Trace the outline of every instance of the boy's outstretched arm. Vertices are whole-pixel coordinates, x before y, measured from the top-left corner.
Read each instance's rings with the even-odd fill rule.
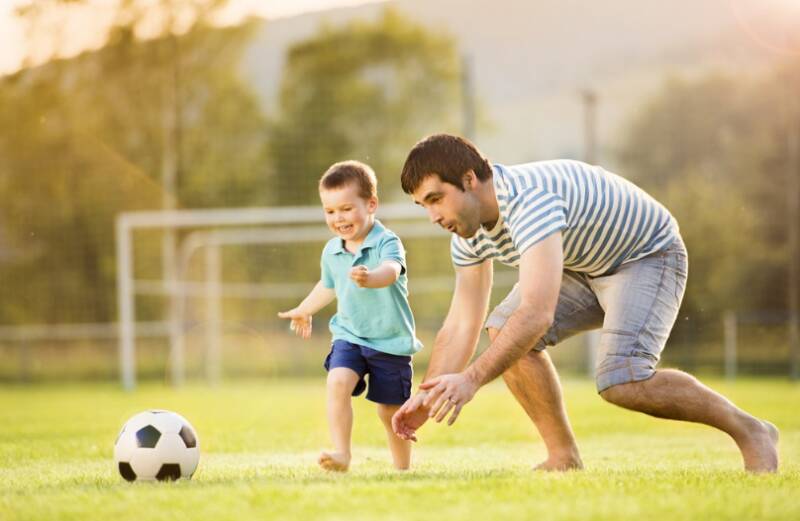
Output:
[[[325,287],[320,280],[308,295],[297,307],[290,310],[278,313],[279,318],[291,319],[291,329],[298,335],[305,339],[310,337],[312,329],[312,316],[318,311],[332,302],[335,298],[335,290]]]
[[[399,262],[392,260],[386,260],[378,267],[370,271],[366,266],[360,265],[353,267],[350,272],[350,277],[358,286],[366,288],[380,288],[389,286],[397,281],[402,271],[402,267]]]

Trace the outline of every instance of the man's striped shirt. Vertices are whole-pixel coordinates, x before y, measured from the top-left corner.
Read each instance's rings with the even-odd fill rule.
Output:
[[[493,165],[493,183],[501,216],[492,230],[480,228],[473,237],[466,239],[454,234],[451,241],[451,257],[456,266],[467,266],[477,264],[487,259],[495,259],[509,266],[518,267],[522,253],[551,234],[561,231],[563,235],[564,268],[597,276],[613,272],[622,264],[636,260],[669,246],[679,234],[677,222],[665,207],[632,183],[599,167],[572,160],[552,160],[512,166]]]

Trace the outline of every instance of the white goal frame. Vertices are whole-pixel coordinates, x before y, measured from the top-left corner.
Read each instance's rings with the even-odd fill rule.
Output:
[[[240,284],[233,288],[223,288],[218,278],[220,257],[218,250],[221,246],[237,244],[306,242],[324,240],[330,236],[319,206],[261,208],[177,210],[124,212],[117,215],[115,226],[116,241],[119,359],[120,376],[123,388],[130,390],[136,387],[136,347],[137,325],[135,313],[135,299],[137,294],[167,294],[171,297],[170,314],[167,328],[170,340],[171,382],[179,386],[184,380],[182,326],[183,302],[186,296],[201,291],[208,296],[209,313],[214,316],[221,291],[237,291],[244,296],[257,294],[258,285]],[[173,280],[149,281],[134,280],[134,232],[148,229],[170,231],[192,229],[178,247],[177,269]],[[430,224],[424,210],[412,204],[382,204],[378,211],[378,217],[389,220],[397,219],[411,222],[392,225],[393,229],[405,237],[442,237],[447,233]],[[206,263],[207,279],[200,289],[195,283],[182,281],[185,269],[193,255],[202,248],[206,248]],[[219,334],[218,323],[211,321],[207,369],[209,379],[213,382],[218,378]],[[313,226],[277,228],[274,225],[293,225],[308,224]],[[273,228],[257,228],[258,224]]]

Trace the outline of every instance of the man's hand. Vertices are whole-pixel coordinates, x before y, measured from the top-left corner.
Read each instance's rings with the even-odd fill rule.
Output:
[[[358,286],[363,288],[367,286],[371,274],[367,267],[363,265],[358,265],[351,268],[350,273],[350,277]]]
[[[312,330],[312,315],[303,311],[299,308],[295,308],[288,311],[278,313],[279,318],[291,319],[290,329],[300,336],[304,339],[308,339],[310,337]]]
[[[395,434],[403,440],[418,441],[415,432],[429,419],[428,409],[424,407],[423,403],[427,395],[426,391],[420,391],[407,400],[395,413],[392,418],[392,427]]]
[[[451,415],[447,423],[451,425],[455,422],[462,409],[473,397],[480,386],[466,372],[442,375],[421,384],[420,389],[428,391],[428,395],[424,401],[423,406],[429,409],[429,417],[435,417],[436,422],[441,422],[452,411]]]

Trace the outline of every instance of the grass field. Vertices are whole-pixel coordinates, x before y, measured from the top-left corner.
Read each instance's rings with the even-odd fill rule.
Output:
[[[643,519],[800,519],[800,385],[774,380],[708,382],[747,410],[772,421],[782,430],[780,475],[752,476],[742,472],[739,454],[727,436],[701,426],[662,421],[616,409],[598,398],[590,381],[566,380],[565,396],[587,469],[581,472],[550,474],[531,472],[530,467],[544,457],[544,448],[529,421],[500,382],[483,389],[452,428],[431,424],[422,429],[412,472],[393,472],[383,432],[372,405],[362,399],[355,401],[354,466],[348,475],[330,475],[315,468],[316,451],[327,446],[323,378],[252,383],[229,383],[217,389],[193,385],[177,391],[160,386],[144,386],[130,395],[111,385],[0,387],[0,520],[26,519],[208,520],[277,519],[629,519],[639,515]],[[126,483],[119,477],[111,462],[113,441],[122,423],[135,412],[154,407],[176,410],[192,421],[200,436],[202,458],[194,480],[174,483]]]

